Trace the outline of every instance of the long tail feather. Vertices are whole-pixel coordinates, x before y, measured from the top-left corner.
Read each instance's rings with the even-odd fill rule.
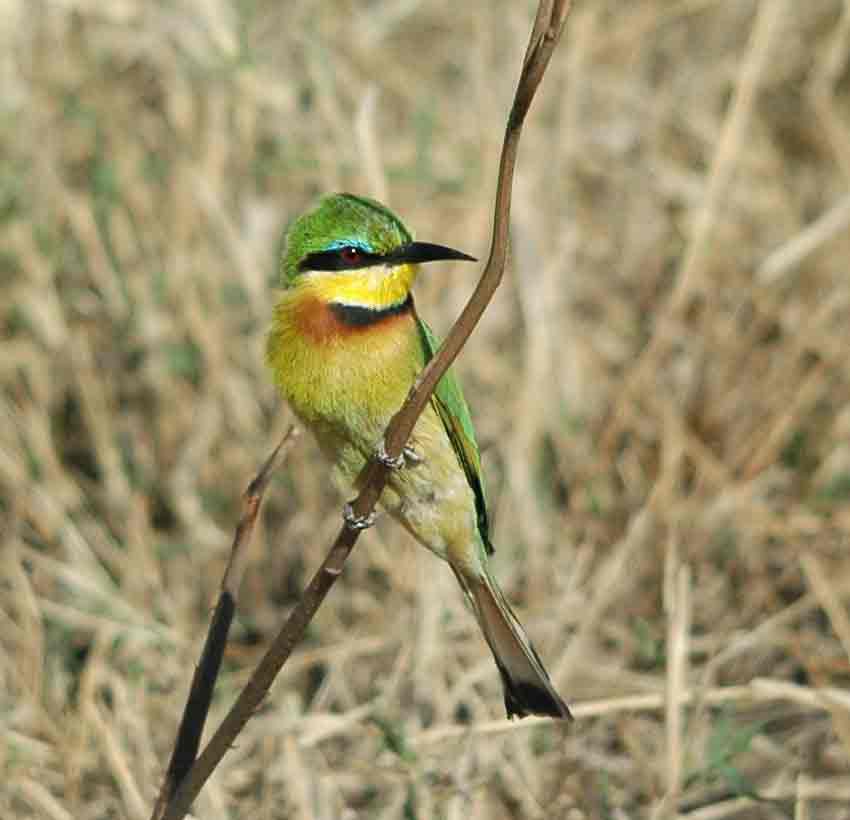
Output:
[[[456,571],[458,579],[471,601],[479,623],[492,652],[503,682],[505,705],[508,717],[536,714],[565,719],[572,719],[569,709],[556,690],[531,642],[495,581],[486,573],[476,577],[465,576]]]

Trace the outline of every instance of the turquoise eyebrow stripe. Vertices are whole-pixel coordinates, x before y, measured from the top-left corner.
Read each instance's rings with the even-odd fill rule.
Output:
[[[325,248],[326,251],[338,250],[344,247],[354,247],[366,253],[374,253],[372,246],[368,243],[360,239],[350,238],[348,239],[341,239],[335,240],[328,244]]]

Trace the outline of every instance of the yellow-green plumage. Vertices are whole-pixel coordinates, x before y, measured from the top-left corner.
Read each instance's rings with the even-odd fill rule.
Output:
[[[323,198],[315,209],[294,222],[288,233],[282,273],[284,289],[275,308],[266,357],[284,398],[313,433],[331,465],[335,482],[346,492],[380,442],[390,418],[403,402],[413,382],[435,349],[434,337],[415,311],[410,292],[420,262],[471,258],[447,248],[415,242],[398,218],[378,202],[346,194],[338,194]],[[442,380],[432,400],[416,424],[409,444],[415,456],[402,469],[393,471],[380,503],[422,543],[450,564],[474,610],[501,672],[508,715],[543,714],[569,718],[569,711],[553,687],[535,651],[488,570],[489,535],[480,460],[470,416],[459,385],[450,371]]]

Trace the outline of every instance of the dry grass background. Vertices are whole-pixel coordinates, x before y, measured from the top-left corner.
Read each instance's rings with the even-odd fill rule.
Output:
[[[496,670],[447,570],[388,521],[364,537],[303,646],[195,806],[198,818],[572,818],[848,818],[850,796],[850,4],[836,0],[579,0],[523,138],[516,190],[512,271],[459,363],[480,433],[494,511],[497,571],[579,720],[570,726],[504,721]],[[261,362],[280,229],[321,191],[345,189],[384,197],[423,238],[486,254],[497,151],[532,12],[529,3],[142,0],[35,2],[0,2],[0,725],[0,817],[56,820],[149,816],[236,521],[240,493],[291,417],[275,396]],[[340,509],[314,445],[304,436],[270,489],[212,719],[221,716],[338,528]],[[418,291],[421,312],[445,330],[471,290],[472,270],[444,266],[424,273]]]

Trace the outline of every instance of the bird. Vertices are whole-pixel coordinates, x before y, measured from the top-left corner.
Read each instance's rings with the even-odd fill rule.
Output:
[[[492,551],[481,459],[470,412],[456,375],[448,369],[416,424],[401,457],[389,460],[382,442],[385,428],[438,346],[437,338],[417,312],[411,289],[422,264],[440,261],[476,261],[472,256],[446,246],[416,240],[397,215],[378,201],[349,193],[327,194],[288,226],[281,256],[279,289],[266,342],[266,360],[281,395],[312,434],[331,467],[332,482],[344,492],[357,489],[356,480],[367,461],[376,454],[392,468],[379,505],[406,528],[416,540],[449,564],[478,622],[500,673],[508,718],[538,715],[571,720],[570,710],[556,690],[540,658],[497,583],[489,564]],[[373,520],[356,519],[347,505],[346,518],[354,527],[367,527]]]

